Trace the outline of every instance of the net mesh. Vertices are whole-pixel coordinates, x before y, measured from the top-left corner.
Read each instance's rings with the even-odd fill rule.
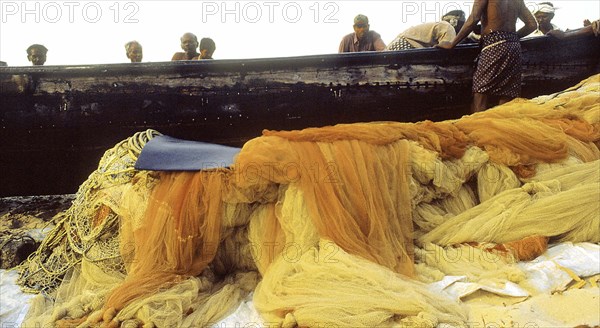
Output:
[[[407,326],[434,327],[440,323],[465,324],[466,314],[459,304],[431,292],[423,282],[437,281],[445,274],[462,274],[472,281],[486,281],[500,285],[508,281],[519,283],[525,276],[514,262],[534,258],[546,249],[548,241],[600,241],[600,182],[599,171],[600,83],[598,74],[563,92],[530,100],[519,100],[456,121],[409,123],[382,122],[341,125],[297,131],[263,131],[263,136],[246,142],[232,167],[194,172],[149,172],[132,170],[142,145],[158,133],[153,131],[136,134],[107,152],[90,178],[82,185],[71,208],[55,218],[56,227],[35,254],[21,268],[21,285],[31,290],[41,291],[52,299],[37,298],[24,324],[135,326],[145,325],[194,327],[211,325],[235,310],[241,300],[254,291],[254,303],[266,323],[281,326]]]
[[[51,295],[61,282],[63,276],[83,259],[95,263],[109,272],[125,273],[125,266],[120,248],[118,231],[120,224],[119,215],[123,193],[129,188],[133,179],[151,181],[148,172],[136,172],[133,167],[145,143],[160,133],[152,130],[138,133],[116,145],[102,156],[97,168],[80,187],[71,207],[66,211],[55,216],[53,220],[56,226],[42,242],[40,246],[20,268],[21,272],[19,284],[27,290],[39,291]]]

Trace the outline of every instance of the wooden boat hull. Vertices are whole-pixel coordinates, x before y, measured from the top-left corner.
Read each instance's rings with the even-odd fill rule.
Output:
[[[94,169],[104,151],[135,132],[151,128],[175,137],[238,146],[261,133],[263,129],[287,130],[352,122],[389,120],[398,121],[442,120],[456,118],[468,113],[474,60],[479,52],[477,45],[464,45],[450,51],[435,49],[419,49],[397,52],[338,54],[283,58],[66,66],[18,67],[0,67],[0,155],[0,196],[73,193]],[[556,92],[600,71],[600,40],[591,36],[560,41],[542,37],[522,41],[524,58],[523,97],[529,97]]]

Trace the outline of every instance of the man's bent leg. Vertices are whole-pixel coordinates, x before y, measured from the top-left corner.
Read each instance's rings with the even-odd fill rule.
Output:
[[[487,104],[488,98],[486,94],[480,93],[474,93],[473,96],[473,101],[471,110],[473,114],[474,113],[482,111],[485,111],[487,108]]]

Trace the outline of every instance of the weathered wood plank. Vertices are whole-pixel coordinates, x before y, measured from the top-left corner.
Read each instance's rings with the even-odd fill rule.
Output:
[[[460,117],[468,112],[474,60],[479,50],[476,45],[465,45],[453,50],[423,49],[395,52],[339,54],[283,58],[96,65],[24,67],[0,67],[0,140],[4,141],[0,146],[0,196],[66,193],[72,193],[93,169],[104,151],[135,132],[151,128],[175,137],[239,146],[249,139],[258,136],[263,129],[297,129],[341,123],[388,120],[399,121],[442,120]],[[529,97],[556,92],[600,71],[600,39],[591,37],[560,41],[542,37],[522,41],[524,55],[523,96]]]

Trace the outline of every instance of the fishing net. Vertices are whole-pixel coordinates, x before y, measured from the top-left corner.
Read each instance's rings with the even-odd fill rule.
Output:
[[[184,327],[210,326],[234,311],[242,299],[253,293],[253,302],[266,324],[285,327],[350,326],[396,327],[401,326],[434,327],[441,323],[464,325],[467,316],[460,305],[431,291],[424,282],[438,281],[446,274],[464,275],[471,281],[486,281],[499,286],[509,281],[519,284],[525,275],[515,264],[520,260],[529,260],[544,252],[549,241],[600,241],[599,75],[563,92],[530,100],[519,100],[456,121],[409,123],[386,122],[347,124],[296,131],[264,131],[262,136],[246,143],[231,167],[191,172],[150,172],[131,169],[142,144],[157,134],[152,130],[132,137],[106,153],[97,171],[82,185],[71,209],[55,218],[56,227],[35,254],[21,268],[21,285],[44,292],[49,298],[36,298],[25,324],[82,325]]]
[[[84,259],[96,264],[110,272],[124,272],[124,264],[118,242],[119,236],[117,232],[120,224],[119,213],[123,192],[127,189],[135,175],[137,180],[148,180],[149,172],[135,172],[133,167],[145,143],[159,133],[155,131],[149,130],[135,135],[119,143],[105,153],[101,159],[98,167],[80,187],[71,207],[53,218],[55,227],[42,242],[38,249],[20,269],[21,273],[19,284],[25,288],[49,294],[56,289],[67,271]]]

